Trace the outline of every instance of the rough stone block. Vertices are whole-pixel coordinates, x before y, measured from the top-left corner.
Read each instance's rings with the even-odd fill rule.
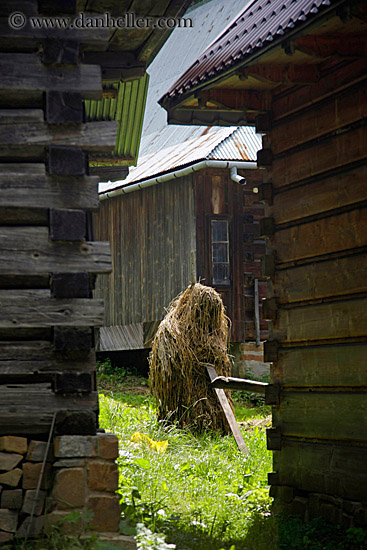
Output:
[[[1,508],[13,509],[18,510],[22,507],[23,499],[23,494],[22,489],[15,489],[11,490],[4,490],[1,495]]]
[[[0,474],[0,484],[7,485],[13,487],[17,487],[21,478],[23,474],[22,470],[18,468],[11,470],[2,474]]]
[[[14,453],[6,453],[0,452],[0,471],[8,471],[14,469],[19,463],[23,458],[23,455]]]
[[[90,490],[94,491],[98,491],[115,492],[118,488],[118,469],[116,464],[112,463],[95,461],[91,461],[88,465],[88,486]]]
[[[16,436],[12,436],[8,435],[9,436],[4,436],[0,437],[0,451],[23,454],[27,453],[27,439],[23,437]]]
[[[303,520],[307,520],[307,505],[308,503],[307,498],[299,497],[295,497],[292,502],[292,514],[295,515],[300,516]]]
[[[32,440],[29,445],[28,451],[26,457],[26,461],[37,462],[43,462],[47,446],[47,443],[43,441],[38,441]],[[47,457],[47,461],[52,461],[53,457],[52,447],[50,445],[49,451]]]
[[[331,523],[335,525],[339,523],[340,511],[332,504],[328,502],[321,502],[320,507],[320,514],[323,519],[329,523]]]
[[[23,522],[20,526],[15,535],[19,537],[24,537],[28,536],[31,537],[35,537],[40,534],[42,529],[44,520],[44,516],[36,516],[31,519],[29,515]],[[30,523],[31,527],[29,528]]]
[[[13,540],[14,536],[12,533],[8,533],[3,531],[0,531],[0,546],[5,545],[3,544],[9,543]]]
[[[25,492],[25,496],[22,509],[22,512],[26,514],[33,514],[37,516],[41,515],[43,511],[46,494],[46,492],[41,490],[36,496],[37,491],[33,489],[34,490],[28,490]],[[37,496],[37,500],[36,497]]]
[[[89,524],[91,529],[102,532],[117,532],[119,527],[120,516],[119,495],[113,496],[93,496],[88,499],[88,503],[87,505],[93,514],[93,518]]]
[[[23,489],[36,489],[41,472],[42,467],[42,463],[37,463],[27,462],[23,464]],[[51,465],[48,463],[46,463],[42,478],[41,487],[43,489],[49,489],[51,482]]]
[[[87,436],[69,435],[71,436],[60,436],[55,438],[54,445],[54,453],[55,457],[60,458],[90,457],[95,456],[95,451],[93,446],[91,437]]]
[[[66,509],[80,507],[84,506],[86,495],[85,473],[83,468],[70,468],[61,470],[56,473],[52,496],[57,503],[57,509]]]
[[[56,469],[65,468],[75,468],[84,467],[85,463],[85,459],[81,458],[82,459],[62,459],[57,461],[53,463],[53,468],[58,468]]]
[[[46,532],[51,528],[56,525],[61,526],[63,533],[70,535],[77,534],[84,532],[85,526],[81,517],[76,522],[72,522],[68,521],[67,517],[70,513],[70,511],[55,510],[45,516],[44,528]]]
[[[5,509],[0,509],[0,530],[7,532],[14,533],[16,532],[18,520],[18,514],[16,511]]]
[[[137,548],[136,542],[134,536],[120,535],[106,535],[102,534],[98,539],[103,543],[111,545],[111,550],[114,548],[121,548],[124,550],[136,550]]]
[[[118,447],[118,438],[114,434],[104,433],[99,433],[95,438],[97,445],[97,456],[104,459],[109,459],[113,460],[117,458],[119,450]]]

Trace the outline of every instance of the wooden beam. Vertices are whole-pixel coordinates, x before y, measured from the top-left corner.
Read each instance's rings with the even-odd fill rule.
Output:
[[[7,434],[35,434],[48,433],[54,413],[65,412],[65,413],[74,412],[82,415],[98,409],[98,396],[97,392],[85,393],[78,396],[70,395],[57,394],[53,392],[49,383],[47,384],[24,384],[0,385],[0,433],[4,435]]]
[[[255,90],[250,90],[234,89],[230,88],[226,89],[222,88],[211,88],[213,89],[201,91],[198,97],[201,102],[205,105],[209,103],[215,103],[228,109],[240,111],[248,111],[265,112],[270,110],[271,104],[271,97],[270,92],[264,91],[260,92]],[[209,105],[206,109],[210,110]]]
[[[84,108],[81,94],[76,92],[68,92],[48,91],[46,94],[46,104],[45,117],[48,124],[58,124],[68,122],[79,124],[85,122],[84,117]]]
[[[0,124],[0,158],[5,159],[13,158],[36,159],[40,161],[44,158],[45,149],[50,145],[59,146],[80,147],[85,151],[102,154],[103,153],[109,153],[115,148],[118,125],[117,121],[102,121],[100,122],[89,122],[85,124],[68,125],[61,128],[59,125],[50,125],[43,123],[5,124]]]
[[[91,299],[65,299],[21,297],[19,298],[1,296],[2,314],[0,320],[0,328],[27,328],[40,327],[63,326],[79,326],[86,327],[103,325],[104,309],[103,304],[103,300]]]
[[[367,65],[367,59],[364,57],[354,61],[352,60],[346,65],[341,66],[340,68],[333,66],[318,82],[311,86],[303,86],[298,89],[292,90],[292,95],[285,93],[273,97],[272,108],[272,112],[273,122],[291,114],[300,111],[304,112],[307,106],[314,105],[323,100],[361,81],[366,79]]]
[[[15,9],[11,9],[7,15],[0,17],[0,48],[4,51],[22,52],[29,51],[36,51],[43,42],[43,49],[46,42],[46,57],[43,52],[43,58],[45,63],[75,63],[75,51],[70,45],[77,43],[83,46],[83,49],[104,50],[108,44],[111,32],[110,28],[95,27],[93,28],[62,28],[49,27],[35,28],[31,23],[30,19],[28,18],[24,27],[20,29],[14,29],[10,27],[8,19],[9,15]],[[17,9],[26,15],[25,6]],[[53,42],[54,46],[47,45],[47,42]],[[39,15],[34,13],[31,15],[36,17]]]
[[[43,92],[49,90],[64,92],[78,92],[86,99],[102,99],[102,89],[101,70],[99,66],[79,64],[74,67],[63,68],[55,66],[48,66],[42,63],[37,54],[7,53],[0,53],[0,102],[10,106],[13,101],[23,101],[29,106],[35,102],[42,102]]]
[[[107,273],[111,271],[111,260],[109,243],[105,242],[59,243],[54,243],[49,240],[49,231],[47,227],[0,227],[0,274],[18,275],[56,272],[61,273],[77,273],[81,272],[100,273]]]
[[[48,151],[48,171],[50,175],[75,176],[82,176],[88,172],[88,157],[80,147],[73,147],[50,145]]]
[[[259,382],[252,380],[230,377],[218,376],[211,381],[212,388],[224,389],[228,389],[239,390],[258,393],[265,394],[265,389],[268,384],[267,383]]]
[[[68,209],[50,209],[50,239],[56,241],[62,240],[67,241],[81,241],[86,235],[86,213],[84,210]]]
[[[367,55],[367,37],[365,32],[360,33],[332,35],[323,34],[319,35],[308,35],[297,38],[294,42],[294,48],[304,53],[322,58],[333,56],[334,57],[347,57],[345,58],[355,57],[359,58]]]
[[[280,341],[290,343],[315,341],[316,342],[332,341],[335,343],[354,338],[365,338],[367,329],[367,320],[366,315],[367,299],[358,298],[304,306],[290,309],[279,309],[277,319],[273,326],[273,337]]]
[[[51,280],[51,291],[52,297],[60,299],[75,298],[91,298],[91,293],[89,275],[88,273],[71,273],[73,274],[53,273]]]
[[[62,39],[54,37],[55,38],[46,38],[43,42],[42,60],[44,64],[70,64],[77,65],[79,58],[79,48],[80,46],[79,41],[67,39]]]
[[[37,209],[60,208],[77,208],[89,210],[98,210],[99,202],[97,189],[99,180],[97,176],[66,177],[46,175],[45,165],[33,163],[18,164],[0,164],[0,203],[3,208],[30,208]],[[84,155],[81,162],[85,163]]]
[[[53,342],[55,350],[59,352],[88,352],[93,346],[93,336],[92,329],[81,327],[64,327],[58,326],[54,328],[54,338]]]
[[[146,65],[145,61],[139,61],[132,52],[111,51],[105,52],[98,52],[86,51],[83,56],[83,62],[100,65],[102,70],[102,81],[106,83],[111,82],[125,81],[140,78],[144,76],[146,71]]]
[[[275,64],[260,64],[243,69],[242,74],[245,79],[251,77],[263,82],[273,83],[277,85],[282,84],[286,85],[301,84],[312,84],[318,81],[320,77],[320,74],[318,66],[313,64],[294,64],[290,63],[286,64]]]
[[[223,389],[214,388],[221,406],[225,415],[229,425],[238,447],[240,451],[244,451],[247,455],[249,452],[243,438],[236,420],[235,416],[225,393]],[[210,366],[206,366],[209,377],[212,383],[218,377],[216,372],[214,368]]]

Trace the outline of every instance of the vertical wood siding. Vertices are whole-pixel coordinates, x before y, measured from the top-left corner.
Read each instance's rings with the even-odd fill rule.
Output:
[[[111,275],[99,278],[98,294],[105,299],[105,326],[125,325],[135,323],[145,323],[160,320],[164,317],[165,309],[173,298],[190,284],[192,268],[196,269],[192,261],[196,254],[196,238],[192,178],[189,176],[102,201],[100,212],[95,219],[96,238],[103,238],[110,241],[113,261],[113,271]]]
[[[207,169],[199,172],[195,175],[195,196],[197,228],[197,274],[203,283],[212,286],[211,245],[210,223],[211,219],[229,219],[230,225],[231,286],[215,287],[221,295],[228,315],[232,322],[231,337],[231,342],[242,342],[244,338],[244,302],[242,252],[243,206],[243,187],[230,179],[229,170],[217,169]]]

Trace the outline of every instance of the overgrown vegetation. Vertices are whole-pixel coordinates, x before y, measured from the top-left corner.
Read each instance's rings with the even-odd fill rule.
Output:
[[[165,420],[157,422],[154,402],[141,383],[136,386],[139,390],[134,393],[127,393],[122,382],[118,383],[115,391],[109,392],[110,381],[105,366],[101,379],[100,412],[100,425],[118,435],[121,445],[119,462],[120,466],[120,481],[123,506],[122,533],[134,534],[138,522],[152,531],[165,534],[167,543],[176,544],[178,549],[228,549],[235,545],[236,550],[244,548],[244,538],[255,513],[268,514],[270,502],[267,485],[267,474],[271,469],[271,454],[266,448],[264,428],[255,427],[250,430],[243,430],[245,440],[250,452],[249,457],[239,452],[232,436],[221,436],[212,431],[199,435],[194,435],[187,429],[181,429]],[[270,409],[263,405],[258,409],[251,408],[237,400],[234,404],[239,421],[263,419]],[[136,444],[131,439],[136,432],[147,435],[152,441],[168,441],[167,452],[161,453],[154,451],[145,440]]]
[[[101,426],[117,434],[120,440],[120,491],[123,511],[120,531],[126,534],[135,534],[139,550],[202,550],[367,550],[367,535],[362,529],[328,525],[324,520],[318,518],[305,524],[298,518],[281,518],[271,515],[267,484],[267,472],[271,470],[271,453],[266,450],[265,427],[269,421],[270,409],[261,397],[243,392],[232,392],[236,416],[241,425],[245,440],[250,452],[249,458],[239,452],[231,436],[221,437],[212,432],[195,436],[187,430],[156,420],[154,400],[148,392],[146,379],[139,377],[133,369],[125,369],[116,376],[109,362],[99,366]],[[162,454],[151,449],[148,442],[133,443],[130,438],[137,432],[145,434],[153,441],[168,441],[167,450]]]
[[[269,409],[260,398],[254,407],[254,397],[245,392],[233,392],[236,415],[241,425],[250,456],[239,453],[232,437],[209,433],[194,435],[189,431],[163,421],[157,422],[154,400],[148,392],[148,382],[133,368],[115,369],[108,360],[98,366],[98,379],[100,395],[100,425],[120,438],[120,489],[122,510],[121,533],[134,536],[139,550],[367,550],[367,533],[359,528],[345,529],[341,526],[330,526],[320,517],[305,524],[298,518],[281,518],[271,515],[267,484],[267,472],[271,470],[271,453],[265,449],[265,427],[269,421]],[[111,550],[116,547],[99,541],[97,535],[85,540],[81,533],[66,537],[60,524],[51,528],[36,541],[17,540],[11,550]],[[89,520],[74,512],[67,519],[69,523]],[[153,443],[168,441],[165,452],[158,451],[165,448]]]

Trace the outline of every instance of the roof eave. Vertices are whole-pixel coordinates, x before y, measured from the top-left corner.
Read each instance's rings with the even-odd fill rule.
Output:
[[[170,97],[170,92],[168,92],[157,101],[168,113],[168,122],[172,124],[191,124],[188,122],[171,122],[175,117],[172,112],[179,109],[180,105],[192,97],[195,97],[199,91],[212,87],[214,82],[217,84],[225,80],[245,65],[251,65],[257,62],[271,51],[294,38],[301,35],[311,26],[315,25],[318,21],[329,17],[342,5],[350,0],[339,0],[324,9],[321,13],[319,12],[306,21],[298,24],[296,28],[290,30],[286,33],[275,39],[265,46],[263,44],[254,50],[253,53],[245,54],[239,62],[210,77],[204,81],[191,87],[185,92]],[[204,124],[201,122],[191,123],[192,124]],[[243,123],[248,125],[248,122]]]

